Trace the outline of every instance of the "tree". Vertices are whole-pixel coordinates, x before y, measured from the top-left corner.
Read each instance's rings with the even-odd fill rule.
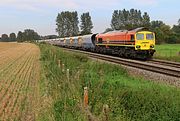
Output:
[[[84,12],[81,16],[81,25],[80,26],[82,31],[81,32],[82,35],[90,34],[92,31],[93,26],[92,22],[91,17],[89,14],[89,12],[85,13]]]
[[[160,29],[165,33],[163,34],[168,35],[172,34],[172,32],[170,26],[165,24],[162,24],[160,27]]]
[[[59,14],[58,12],[58,15],[56,19],[56,26],[57,24],[56,32],[58,32],[59,36],[62,37],[66,36],[65,33],[65,28],[64,30],[65,26],[65,22],[63,18],[63,13]],[[66,29],[67,29],[67,28],[66,27]]]
[[[48,36],[43,36],[42,39],[55,39],[59,37],[56,35],[46,35]]]
[[[75,36],[79,34],[79,30],[78,23],[79,25],[78,14],[76,10],[75,12],[70,13],[72,14],[72,19],[71,24],[72,22],[72,36]]]
[[[135,10],[134,9],[130,9],[129,23],[129,28],[128,29],[136,28],[135,27]]]
[[[166,43],[172,43],[171,41],[173,41],[173,40],[168,40],[171,39],[172,37],[170,37],[172,35],[172,32],[171,29],[169,25],[166,25],[164,24],[160,26],[160,30],[163,32],[164,40]],[[174,43],[174,42],[173,43]]]
[[[141,14],[141,13],[140,9],[137,14],[137,19],[138,17],[137,21],[138,19],[138,24],[139,26],[143,26],[143,18]],[[148,16],[149,16],[149,15],[148,14]]]
[[[172,31],[173,31],[174,36],[176,36],[176,41],[177,43],[180,43],[180,19],[178,20],[178,25],[175,25],[173,26]],[[175,37],[174,38],[175,38]]]
[[[178,36],[177,38],[176,34],[170,34],[166,39],[166,43],[173,44],[177,43],[178,41]]]
[[[14,42],[12,41],[16,41],[16,34],[15,33],[11,33],[9,36],[9,41]]]
[[[151,28],[152,30],[156,28],[158,28],[163,25],[166,25],[161,21],[157,20],[155,21],[151,21]]]
[[[157,44],[166,43],[175,43],[176,41],[177,40],[173,40],[171,39],[175,38],[171,29],[169,25],[167,25],[164,23],[162,22],[164,21],[155,20],[157,21],[152,21],[151,24],[151,30],[155,32],[156,36],[156,42]]]
[[[156,44],[159,44],[164,43],[164,35],[163,31],[159,28],[155,28],[153,31],[155,32],[156,38]]]
[[[40,39],[40,36],[36,33],[38,32],[34,32],[36,31],[29,29],[24,30],[24,34],[23,32],[24,36],[24,39],[23,37],[24,41],[31,41]]]
[[[175,32],[176,34],[180,34],[180,18],[178,21],[178,25],[174,25],[172,29],[174,33]]]
[[[25,31],[24,29],[24,32],[19,31],[17,36],[17,40],[18,42],[22,42],[26,41],[33,42],[35,40],[39,40],[40,38],[40,37],[36,31],[35,33],[35,31],[30,29],[26,29]]]
[[[7,34],[2,34],[1,39],[2,42],[8,42],[9,40],[9,38]]]
[[[177,34],[180,34],[180,26],[176,25],[174,25],[172,29],[173,32]]]
[[[150,18],[148,14],[146,13],[148,12],[144,12],[143,18],[142,23],[143,21],[143,26],[147,28],[151,27],[150,26]]]
[[[20,30],[17,35],[17,42],[23,42],[23,38],[24,38],[23,34]]]
[[[78,35],[79,31],[78,23],[79,23],[78,19],[78,15],[76,11],[74,12],[64,11],[60,13],[58,13],[58,15],[56,19],[56,26],[57,24],[56,33],[57,31],[60,37],[65,37],[74,36]]]
[[[119,30],[120,29],[119,20],[119,14],[118,10],[114,10],[112,17],[111,24],[112,29],[115,30]]]
[[[112,31],[114,30],[112,28],[108,28],[102,33],[106,33]]]
[[[123,22],[124,23],[120,25],[122,25],[121,28],[126,29],[131,28],[129,26],[130,20],[129,22],[130,14],[128,10],[127,12],[124,8],[122,12],[121,11],[118,11],[122,13],[120,13],[118,14],[122,16],[120,18]]]
[[[146,11],[142,17],[141,12],[140,10],[132,9],[128,10],[122,9],[124,10],[115,10],[112,15],[111,24],[112,29],[115,30],[120,30],[125,29],[129,30],[130,29],[134,29],[140,27],[150,27],[150,18]]]
[[[180,18],[178,21],[178,26],[180,26]]]

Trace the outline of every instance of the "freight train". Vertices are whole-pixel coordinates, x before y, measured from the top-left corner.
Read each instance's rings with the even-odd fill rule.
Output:
[[[97,53],[108,54],[116,55],[122,57],[129,58],[148,59],[152,57],[155,51],[155,35],[153,32],[149,31],[145,28],[141,27],[143,28],[139,28],[132,30],[125,30],[113,31],[105,33],[99,34],[93,34],[80,36],[72,37],[61,38],[49,40],[45,40],[48,42],[57,46],[59,46],[69,48],[77,49],[95,52]]]

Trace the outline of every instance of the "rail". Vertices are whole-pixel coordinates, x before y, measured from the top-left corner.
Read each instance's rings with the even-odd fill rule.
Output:
[[[137,68],[158,73],[168,75],[166,76],[171,76],[175,77],[180,78],[180,63],[176,62],[165,61],[161,60],[154,59],[150,61],[141,61],[128,59],[117,57],[106,55],[100,54],[89,52],[77,50],[64,48],[65,49],[71,51],[83,53],[88,55],[89,57],[94,58],[100,59],[106,61],[112,62],[118,64],[124,65]]]

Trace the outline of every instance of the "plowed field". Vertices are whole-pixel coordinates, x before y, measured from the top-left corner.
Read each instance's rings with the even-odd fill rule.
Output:
[[[24,121],[35,120],[35,114],[39,102],[37,96],[38,98],[38,93],[39,85],[38,87],[39,74],[40,70],[39,69],[39,61],[40,51],[38,47],[36,45],[28,43],[0,43],[0,120],[22,120]]]

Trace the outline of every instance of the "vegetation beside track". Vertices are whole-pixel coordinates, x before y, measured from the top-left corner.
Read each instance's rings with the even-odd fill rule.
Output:
[[[154,58],[166,60],[175,61],[180,62],[180,44],[162,44],[160,45],[156,45],[155,50],[156,48],[156,51],[154,57]]]
[[[135,120],[141,121],[140,120],[146,121],[153,120],[165,121],[174,120],[179,120],[180,102],[180,90],[174,87],[164,85],[151,82],[143,79],[131,77],[128,75],[127,71],[120,66],[105,63],[97,61],[92,61],[84,55],[71,52],[67,52],[57,47],[52,46],[44,44],[40,44],[39,46],[41,50],[42,78],[41,83],[46,86],[46,90],[42,88],[42,92],[46,96],[51,98],[50,104],[49,108],[44,108],[44,113],[40,114],[39,120],[44,120],[52,118],[57,121],[62,120],[69,120],[67,121],[76,120],[88,120],[83,110],[83,89],[86,85],[89,90],[89,106],[90,110],[94,116],[101,120],[104,120],[103,112],[102,111],[103,105],[109,105],[109,111],[108,116],[110,121],[118,120],[122,121]],[[61,60],[61,63],[65,64],[65,70],[70,68],[70,79],[67,78],[66,72],[63,72],[62,66],[58,68],[58,60]]]

